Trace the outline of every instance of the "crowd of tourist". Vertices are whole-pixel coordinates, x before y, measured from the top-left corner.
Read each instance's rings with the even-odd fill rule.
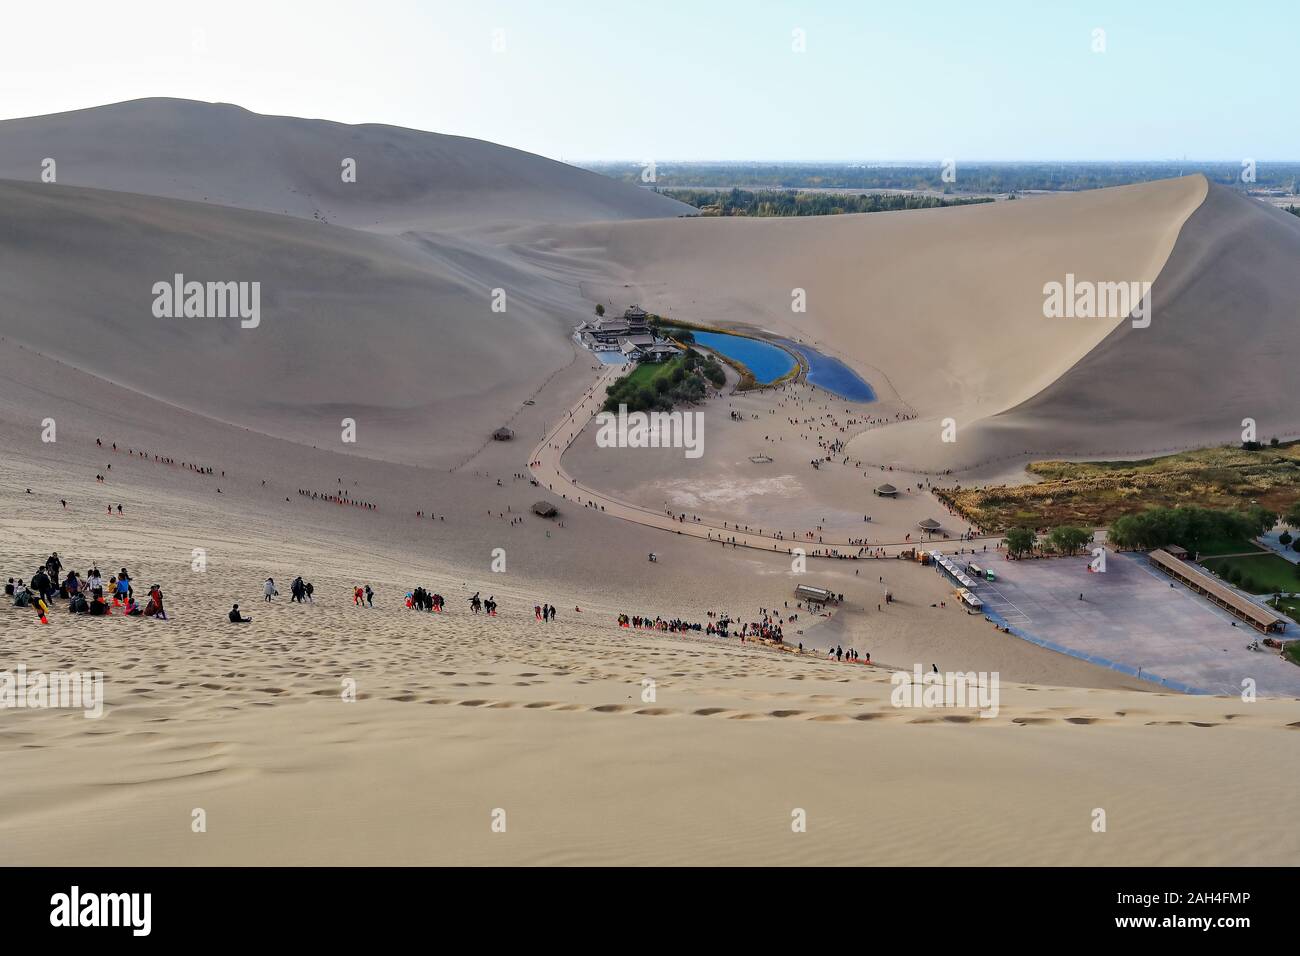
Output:
[[[62,560],[56,551],[26,580],[9,577],[3,592],[16,608],[32,608],[42,624],[49,624],[48,615],[57,601],[64,601],[70,613],[109,616],[118,608],[123,615],[138,617],[144,616],[167,621],[161,589],[156,583],[148,589],[148,602],[143,608],[137,603],[134,584],[125,566],[116,574],[110,574],[107,585],[98,567],[91,567],[84,575],[74,569],[65,572]]]

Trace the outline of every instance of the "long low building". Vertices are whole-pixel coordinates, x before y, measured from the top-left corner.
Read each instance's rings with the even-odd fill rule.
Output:
[[[1286,618],[1243,597],[1224,585],[1212,576],[1162,549],[1157,549],[1149,553],[1151,564],[1249,624],[1264,632],[1283,632],[1286,627]]]

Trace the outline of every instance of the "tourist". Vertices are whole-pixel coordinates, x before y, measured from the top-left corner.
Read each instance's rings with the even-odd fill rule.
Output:
[[[239,606],[236,602],[227,616],[230,623],[251,623],[251,617],[242,616],[239,610]]]
[[[32,576],[30,580],[30,587],[37,597],[43,599],[47,597],[52,592],[53,587],[48,575],[44,568],[39,568]]]
[[[167,620],[163,604],[163,597],[159,586],[156,584],[149,589],[149,601],[144,611],[145,615],[158,619]]]

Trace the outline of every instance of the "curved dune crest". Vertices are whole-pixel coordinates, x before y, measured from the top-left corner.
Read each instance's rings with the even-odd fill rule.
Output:
[[[485,141],[378,124],[351,125],[321,120],[258,114],[234,105],[167,98],[148,98],[69,112],[0,122],[0,179],[40,182],[44,158],[56,160],[57,183],[213,203],[385,231],[471,228],[526,222],[560,222],[684,215],[695,210],[664,196],[529,153]],[[343,181],[343,162],[355,159],[355,182]]]
[[[1096,348],[1040,393],[1020,405],[977,426],[976,441],[1001,454],[1141,454],[1242,440],[1243,419],[1252,418],[1262,439],[1300,435],[1300,408],[1289,383],[1295,380],[1295,357],[1300,349],[1300,325],[1296,321],[1296,302],[1300,300],[1300,276],[1294,266],[1300,255],[1300,219],[1223,187],[1215,186],[1184,227],[1174,249],[1154,285],[1152,319],[1147,329],[1121,323]]]

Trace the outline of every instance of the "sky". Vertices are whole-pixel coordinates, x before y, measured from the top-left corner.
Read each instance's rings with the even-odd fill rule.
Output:
[[[1293,106],[1300,67],[1292,39],[1300,12],[1290,0],[1234,4],[1207,0],[1092,2],[975,0],[809,0],[800,4],[762,0],[460,0],[318,0],[314,2],[130,0],[119,2],[7,3],[5,54],[0,59],[0,119],[43,114],[150,96],[169,96],[238,104],[256,112],[403,126],[480,138],[572,162],[603,160],[939,161],[1024,160],[1300,160],[1300,129]]]

